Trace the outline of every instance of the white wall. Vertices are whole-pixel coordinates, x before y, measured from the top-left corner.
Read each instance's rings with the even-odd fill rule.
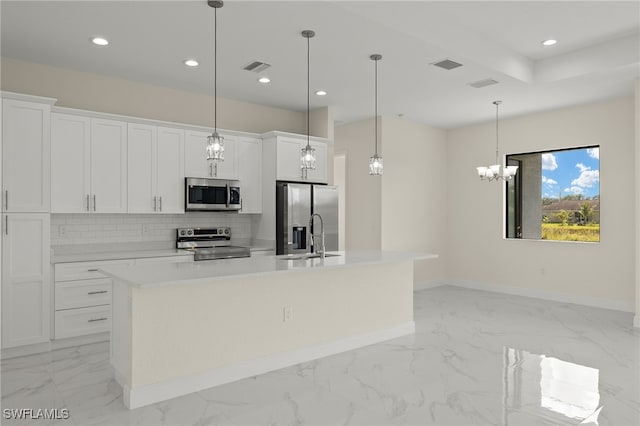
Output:
[[[212,96],[166,88],[112,77],[28,62],[2,57],[1,62],[1,90],[49,97],[58,99],[56,106],[66,107],[204,126],[213,126],[213,100]],[[218,97],[218,127],[225,129],[261,133],[275,130],[306,134],[306,122],[305,113],[260,105]],[[321,121],[323,117],[319,116],[314,124],[319,129],[323,128]]]
[[[640,328],[640,78],[635,81],[635,156],[636,178],[634,192],[636,195],[636,209],[635,220],[636,228],[635,233],[636,237],[635,276],[635,309],[634,326]]]
[[[446,202],[448,171],[449,166],[445,163],[446,153],[446,132],[425,125],[394,117],[383,117],[381,121],[381,131],[384,148],[384,172],[382,179],[381,247],[385,250],[413,251],[439,254],[440,258],[415,262],[415,277],[416,287],[445,278],[445,243],[447,236],[447,220]]]
[[[382,178],[368,175],[368,161],[374,150],[374,118],[335,127],[335,152],[346,153],[346,203],[347,207],[345,222],[345,246],[347,250],[370,249],[381,249],[381,202]],[[379,153],[383,156],[382,147],[383,143],[379,143]]]
[[[449,216],[447,238],[447,272],[451,279],[469,283],[482,283],[522,294],[537,295],[633,311],[635,268],[634,208],[637,195],[634,189],[634,98],[623,98],[509,119],[501,120],[500,136],[502,153],[515,153],[600,144],[601,190],[601,243],[577,243],[503,239],[503,186],[494,182],[479,181],[474,168],[491,160],[495,141],[494,122],[448,131],[447,170],[446,176],[448,197],[446,207]]]

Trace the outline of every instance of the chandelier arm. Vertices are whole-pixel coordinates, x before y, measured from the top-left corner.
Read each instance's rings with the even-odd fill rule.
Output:
[[[496,163],[494,164],[500,164],[499,161],[499,136],[498,117],[499,101],[495,101],[496,109]]]
[[[377,152],[378,143],[378,59],[374,60],[375,66],[375,154],[377,157],[378,151]]]

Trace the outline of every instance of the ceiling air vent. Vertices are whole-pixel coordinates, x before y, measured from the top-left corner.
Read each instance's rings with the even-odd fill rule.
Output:
[[[457,62],[453,61],[449,59],[445,59],[431,64],[435,66],[446,70],[450,70],[463,66],[463,65]]]
[[[470,83],[467,84],[470,86],[476,88],[480,88],[496,84],[499,82],[490,78],[489,79],[485,79],[477,81]]]
[[[251,62],[242,68],[245,70],[250,71],[257,73],[258,73],[270,67],[272,65],[259,61],[253,61]]]

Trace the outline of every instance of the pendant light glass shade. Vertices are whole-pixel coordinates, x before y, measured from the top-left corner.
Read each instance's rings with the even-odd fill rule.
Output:
[[[378,142],[378,123],[377,100],[377,67],[378,61],[383,57],[379,54],[370,54],[370,59],[374,61],[375,65],[375,125],[374,138],[375,146],[374,155],[370,157],[369,162],[369,175],[376,176],[381,176],[383,173],[383,158],[379,155],[377,150]]]
[[[481,180],[495,181],[500,180],[511,180],[516,174],[519,166],[509,166],[501,167],[499,163],[498,126],[498,108],[502,101],[494,101],[493,103],[496,107],[496,155],[495,164],[488,166],[484,166],[476,167],[477,173]]]
[[[224,161],[224,138],[218,134],[217,129],[217,10],[223,6],[223,1],[212,0],[208,0],[208,5],[214,9],[214,131],[211,135],[207,137],[207,144],[206,148],[207,160]]]
[[[316,170],[316,158],[315,149],[310,146],[310,46],[309,39],[315,36],[315,32],[311,30],[306,30],[301,33],[303,37],[307,39],[307,145],[301,150],[300,163],[301,170]]]
[[[224,161],[224,137],[220,136],[216,131],[213,134],[207,137],[207,145],[206,149],[207,153],[207,159],[210,160]]]

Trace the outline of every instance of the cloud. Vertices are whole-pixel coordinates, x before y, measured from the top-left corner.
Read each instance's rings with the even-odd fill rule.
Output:
[[[580,176],[571,182],[572,185],[577,186],[584,188],[588,188],[592,187],[599,182],[599,170],[592,170],[588,167],[581,163],[577,163],[576,166],[580,171]]]
[[[570,192],[574,194],[583,194],[584,192],[584,188],[577,186],[572,186],[572,187],[564,189],[564,192]]]
[[[597,148],[587,148],[587,154],[591,157],[595,159],[599,159],[599,147],[595,147]]]
[[[557,165],[556,157],[551,153],[544,153],[541,155],[542,161],[542,169],[545,170],[554,170],[558,168],[558,163]]]
[[[556,185],[558,182],[551,178],[548,178],[543,175],[542,178],[542,183],[546,184],[550,186]]]

